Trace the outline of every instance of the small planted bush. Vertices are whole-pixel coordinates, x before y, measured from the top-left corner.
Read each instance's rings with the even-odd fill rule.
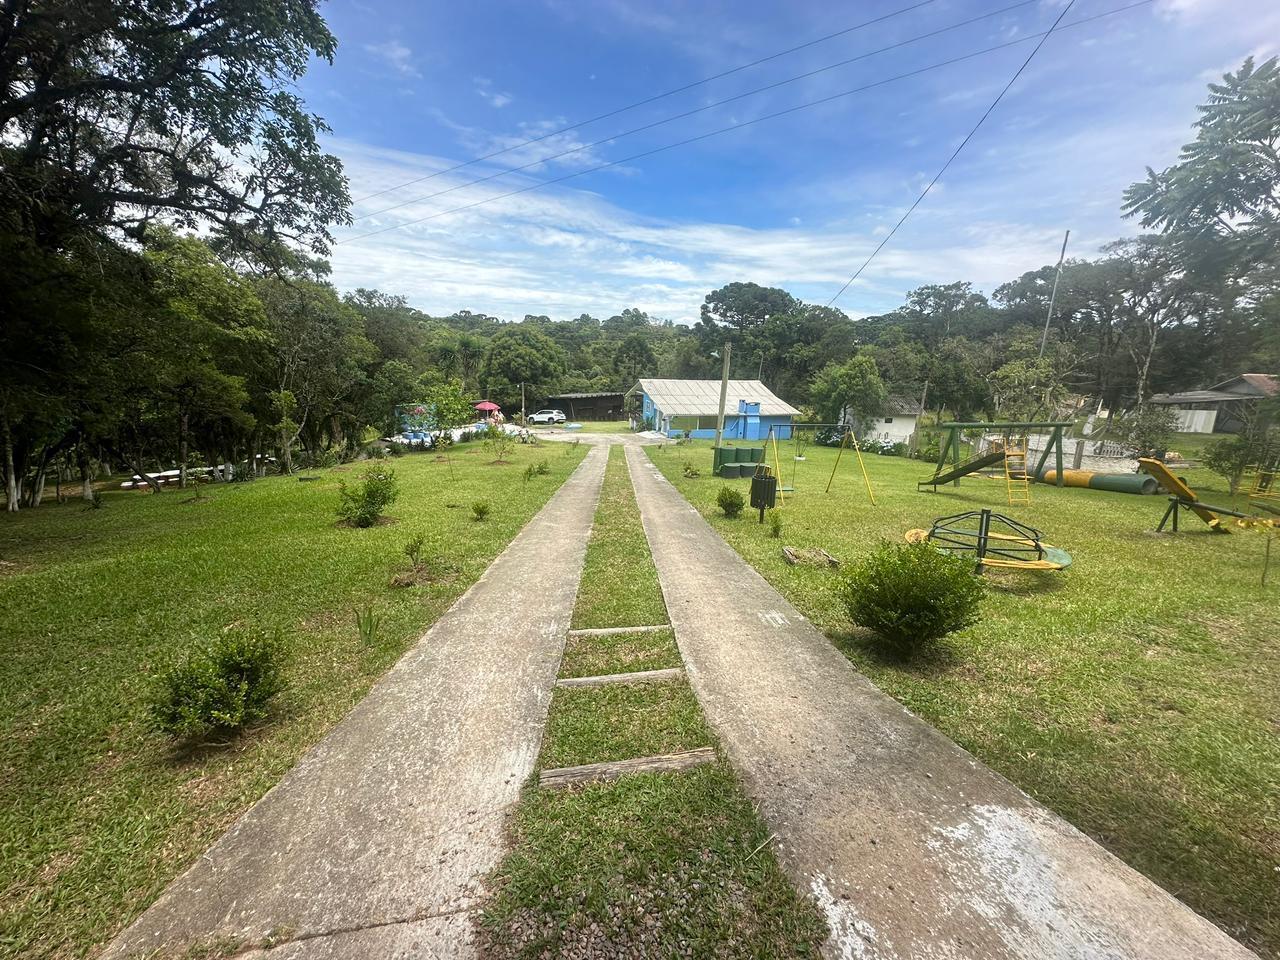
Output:
[[[717,495],[717,504],[725,516],[732,519],[740,515],[745,505],[744,498],[740,492],[726,485],[721,488]]]
[[[345,482],[340,482],[338,516],[357,527],[366,528],[372,526],[381,515],[383,510],[398,497],[398,484],[393,469],[380,463],[375,463],[367,468],[356,486],[348,487]]]
[[[692,479],[700,477],[700,470],[689,461],[685,461],[682,468],[683,477]]]
[[[845,574],[837,587],[839,598],[853,622],[872,630],[901,654],[909,655],[947,634],[976,623],[983,592],[982,583],[972,573],[972,561],[943,554],[926,542],[911,544],[883,544]]]
[[[542,476],[549,475],[551,471],[548,461],[544,460],[539,461],[536,467],[536,474]]]
[[[772,508],[767,511],[766,516],[769,524],[770,534],[771,537],[777,539],[781,537],[783,524],[781,511],[776,508]]]
[[[171,666],[155,679],[149,706],[152,720],[163,732],[187,738],[234,731],[265,717],[269,701],[283,688],[281,672],[281,644],[276,636],[232,632],[220,637],[208,646],[194,651],[184,660]]]
[[[490,504],[486,501],[482,500],[478,500],[472,503],[471,507],[473,519],[478,522],[484,521],[488,516],[490,512]]]

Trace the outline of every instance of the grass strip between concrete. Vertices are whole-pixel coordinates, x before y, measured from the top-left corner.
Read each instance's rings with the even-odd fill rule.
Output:
[[[496,889],[480,920],[482,947],[489,957],[630,955],[634,956],[815,957],[828,931],[815,905],[792,888],[769,848],[770,836],[724,758],[681,772],[631,773],[611,781],[561,789],[527,787],[513,824],[512,850],[493,878]],[[540,770],[669,754],[717,744],[687,681],[682,677],[662,682],[556,689],[537,766]],[[611,454],[573,621],[575,628],[665,623],[667,617],[620,446]],[[575,636],[567,644],[560,677],[582,677],[681,666],[672,631],[656,633]]]

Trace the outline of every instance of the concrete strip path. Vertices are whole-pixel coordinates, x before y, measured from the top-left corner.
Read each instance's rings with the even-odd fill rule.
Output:
[[[106,957],[181,955],[192,944],[236,939],[251,947],[271,937],[283,944],[269,951],[271,959],[310,960],[365,957],[456,958],[472,956],[469,915],[482,898],[482,881],[504,854],[503,824],[534,764],[577,590],[608,451],[597,447],[481,577],[341,722],[107,949]]]
[[[876,960],[1246,960],[1252,953],[968,754],[855,672],[845,657],[721,538],[637,448],[627,448],[628,465],[672,624],[692,686],[772,831],[780,860],[794,880],[818,899],[832,928],[827,956]]]

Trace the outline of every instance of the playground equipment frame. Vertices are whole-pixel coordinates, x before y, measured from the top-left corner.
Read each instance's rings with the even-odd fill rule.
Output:
[[[1075,425],[1071,422],[1043,421],[1021,422],[946,422],[926,429],[947,432],[940,446],[938,463],[935,472],[935,477],[943,473],[947,463],[948,453],[952,458],[952,469],[958,469],[961,463],[960,450],[960,434],[962,430],[982,430],[986,432],[999,432],[1009,436],[1015,431],[1050,430],[1050,440],[1041,454],[1034,470],[1029,471],[1028,479],[1036,478],[1041,474],[1052,451],[1055,455],[1057,475],[1055,485],[1064,486],[1063,430]],[[951,482],[958,487],[961,477],[957,476]]]

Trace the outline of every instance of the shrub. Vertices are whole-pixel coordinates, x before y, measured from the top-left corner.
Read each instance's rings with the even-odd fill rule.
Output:
[[[728,486],[723,486],[717,495],[717,504],[727,518],[736,518],[743,510],[745,502],[741,493]]]
[[[772,508],[767,511],[767,517],[769,524],[771,537],[777,539],[781,537],[783,523],[781,510],[776,508]]]
[[[972,561],[942,553],[926,542],[911,544],[882,544],[840,579],[838,596],[853,622],[872,630],[901,653],[910,654],[947,634],[968,626],[977,621],[984,586],[972,573]]]
[[[472,503],[471,508],[474,521],[480,522],[485,520],[489,514],[491,509],[488,502],[483,500],[477,500]]]
[[[339,454],[335,449],[325,447],[316,451],[309,457],[309,466],[316,468],[329,468],[338,465],[340,458]]]
[[[392,457],[398,457],[402,456],[406,453],[406,449],[404,445],[396,441],[388,442],[386,449]]]
[[[421,533],[411,538],[404,546],[403,551],[408,558],[412,566],[415,571],[420,569],[424,566],[423,551],[425,539]]]
[[[194,651],[184,660],[174,664],[156,678],[149,706],[152,719],[160,729],[175,736],[196,737],[210,733],[235,731],[266,716],[268,702],[282,689],[280,643],[275,636],[233,633],[223,635],[207,647]]]
[[[366,449],[369,459],[380,460],[387,458],[388,454],[387,448],[377,443],[373,443]]]
[[[539,462],[536,467],[536,475],[548,475],[551,471],[548,462],[544,459]]]
[[[483,442],[494,458],[494,462],[502,463],[506,461],[513,444],[513,437],[502,426],[495,424],[490,424],[484,432]]]
[[[398,483],[391,468],[380,464],[371,464],[356,487],[348,488],[345,482],[340,482],[338,516],[358,527],[365,528],[373,525],[386,507],[398,497]]]
[[[1259,458],[1254,447],[1245,436],[1234,436],[1207,443],[1202,456],[1202,465],[1228,482],[1230,493],[1234,496],[1238,491],[1243,476],[1249,466]]]
[[[691,462],[685,461],[682,472],[684,477],[692,479],[700,477],[700,472],[698,468],[694,466]]]
[[[253,478],[253,471],[250,463],[240,463],[233,466],[229,482],[238,483],[250,482]]]
[[[526,483],[532,479],[537,473],[536,468],[530,463],[523,472],[523,478]]]

